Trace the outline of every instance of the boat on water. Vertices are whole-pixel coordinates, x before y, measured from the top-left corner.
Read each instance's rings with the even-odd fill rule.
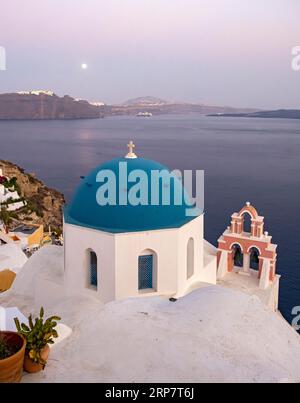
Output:
[[[151,112],[140,112],[135,116],[140,117],[151,117],[153,116]]]

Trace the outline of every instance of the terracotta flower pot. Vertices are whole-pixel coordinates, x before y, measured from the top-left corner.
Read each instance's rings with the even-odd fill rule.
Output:
[[[41,364],[36,363],[29,357],[27,352],[26,351],[24,362],[24,370],[29,373],[35,373],[39,372],[44,369],[44,366]],[[47,361],[48,357],[49,357],[50,349],[48,345],[46,345],[41,352],[41,358],[45,361]]]
[[[15,332],[7,331],[0,331],[0,337],[6,341],[8,345],[15,346],[18,352],[7,358],[0,360],[0,383],[19,383],[21,379],[22,375],[23,365],[25,352],[26,342],[24,338]]]

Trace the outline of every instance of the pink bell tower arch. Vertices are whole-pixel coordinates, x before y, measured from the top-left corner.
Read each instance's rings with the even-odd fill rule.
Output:
[[[218,278],[223,278],[229,272],[236,272],[239,274],[257,276],[260,289],[266,289],[273,282],[276,276],[277,245],[272,243],[272,237],[266,232],[264,232],[264,217],[258,215],[257,210],[248,201],[243,208],[237,213],[232,214],[230,226],[226,229],[218,241]],[[244,228],[245,215],[249,215],[251,222],[251,232],[246,232]]]

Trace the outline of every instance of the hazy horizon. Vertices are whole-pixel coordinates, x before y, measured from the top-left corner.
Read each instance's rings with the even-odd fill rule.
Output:
[[[248,1],[230,0],[88,0],[84,2],[77,0],[26,0],[1,0],[0,45],[6,49],[7,71],[0,71],[0,93],[36,89],[49,89],[60,95],[68,94],[75,97],[112,104],[121,103],[129,99],[148,95],[168,100],[215,105],[269,109],[289,108],[300,109],[300,99],[299,95],[300,73],[291,69],[292,48],[300,44],[300,31],[299,26],[300,0],[254,0]]]

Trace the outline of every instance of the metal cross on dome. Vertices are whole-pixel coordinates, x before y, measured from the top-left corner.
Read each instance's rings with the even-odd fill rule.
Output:
[[[127,144],[128,150],[129,151],[125,157],[125,158],[129,158],[134,159],[132,158],[137,158],[137,156],[134,152],[135,145],[132,140]]]

